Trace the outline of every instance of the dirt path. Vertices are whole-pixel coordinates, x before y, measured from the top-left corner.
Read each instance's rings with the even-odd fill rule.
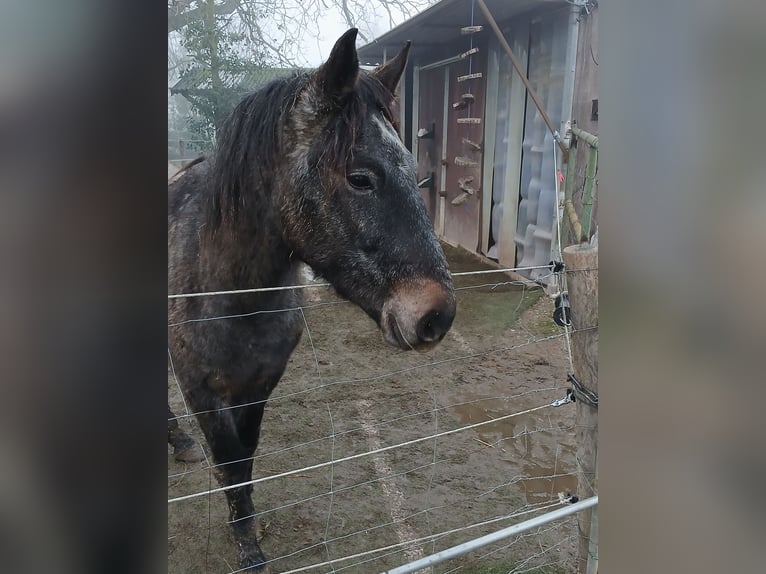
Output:
[[[304,313],[309,327],[267,409],[253,476],[264,477],[404,442],[545,405],[565,394],[568,363],[562,331],[550,320],[553,304],[536,289],[476,287],[503,280],[503,276],[488,275],[459,279],[458,314],[452,331],[441,345],[429,353],[401,352],[386,346],[373,322],[354,306],[338,300],[328,289],[313,295]],[[256,507],[262,511],[263,549],[274,560],[274,571],[283,572],[466,526],[556,500],[559,492],[575,491],[574,462],[573,405],[549,408],[359,459],[256,485]],[[228,533],[224,495],[220,494],[169,504],[168,572],[174,573],[226,573],[236,569],[236,553]],[[567,572],[575,545],[572,519],[564,525],[522,538],[434,568],[434,572],[446,572],[462,565],[461,572],[490,572],[482,567],[498,563],[508,570],[523,563],[524,570],[538,564],[554,564],[541,572]],[[375,573],[525,519],[532,514],[397,548],[387,555],[370,555],[334,564],[334,572]],[[218,486],[205,464],[187,465],[177,463],[168,455],[169,498]],[[469,255],[448,250],[453,272],[486,268]],[[168,384],[171,405],[178,415],[185,410],[171,375]],[[197,424],[184,419],[183,426],[200,440]],[[327,565],[308,572],[333,572]]]

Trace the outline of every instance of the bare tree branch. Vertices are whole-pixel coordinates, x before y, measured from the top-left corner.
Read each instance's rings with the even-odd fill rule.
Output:
[[[361,42],[368,43],[375,37],[411,17],[435,2],[437,0],[216,0],[215,15],[226,15],[230,29],[245,36],[248,42],[266,61],[282,67],[293,67],[304,66],[315,60],[306,50],[307,46],[306,40],[326,40],[320,24],[333,16],[350,27],[358,27]],[[168,0],[168,32],[180,29],[189,22],[202,17],[204,4],[201,0]],[[182,60],[177,54],[172,57],[173,63],[169,65],[169,70],[178,67],[177,61]],[[247,45],[243,45],[243,56],[246,57]],[[169,62],[171,57],[169,45]]]
[[[349,28],[356,27],[354,19],[349,10],[347,0],[341,0],[341,7],[344,17]],[[368,42],[369,41],[367,37],[360,29],[358,33],[364,42]]]

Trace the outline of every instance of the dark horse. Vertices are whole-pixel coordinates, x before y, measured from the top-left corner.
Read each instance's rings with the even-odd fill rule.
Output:
[[[454,290],[445,257],[434,234],[416,183],[416,164],[398,136],[394,93],[406,64],[409,42],[397,57],[371,72],[360,71],[355,44],[357,30],[349,30],[336,43],[327,62],[314,72],[278,80],[242,100],[221,130],[215,154],[191,167],[169,187],[169,289],[172,294],[295,285],[304,262],[333,285],[339,294],[361,307],[378,324],[387,343],[405,349],[433,346],[450,330],[456,309]],[[300,311],[257,314],[245,317],[203,321],[193,319],[247,314],[257,310],[291,309],[302,304],[298,290],[280,290],[245,294],[169,299],[169,352],[188,406],[194,411],[210,448],[222,486],[249,482],[265,406],[302,334],[303,322]],[[251,485],[225,491],[242,569],[268,570],[257,540]]]

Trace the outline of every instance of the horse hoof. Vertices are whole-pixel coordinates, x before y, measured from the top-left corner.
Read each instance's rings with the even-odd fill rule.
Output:
[[[193,443],[178,449],[174,449],[174,459],[179,462],[185,462],[190,463],[203,461],[204,457],[202,451],[196,444]]]
[[[261,555],[260,559],[253,559],[251,558],[240,561],[240,567],[242,571],[258,574],[272,574],[272,571],[269,565],[264,563],[266,558]]]

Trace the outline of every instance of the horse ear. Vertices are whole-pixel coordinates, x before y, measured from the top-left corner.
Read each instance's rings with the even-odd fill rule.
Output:
[[[316,72],[316,80],[325,97],[338,99],[353,91],[359,74],[359,62],[355,44],[358,32],[357,28],[351,28],[337,40],[328,59]]]
[[[384,86],[388,88],[393,95],[396,90],[407,63],[408,53],[411,45],[411,41],[407,41],[403,48],[396,57],[375,69],[372,73]]]

